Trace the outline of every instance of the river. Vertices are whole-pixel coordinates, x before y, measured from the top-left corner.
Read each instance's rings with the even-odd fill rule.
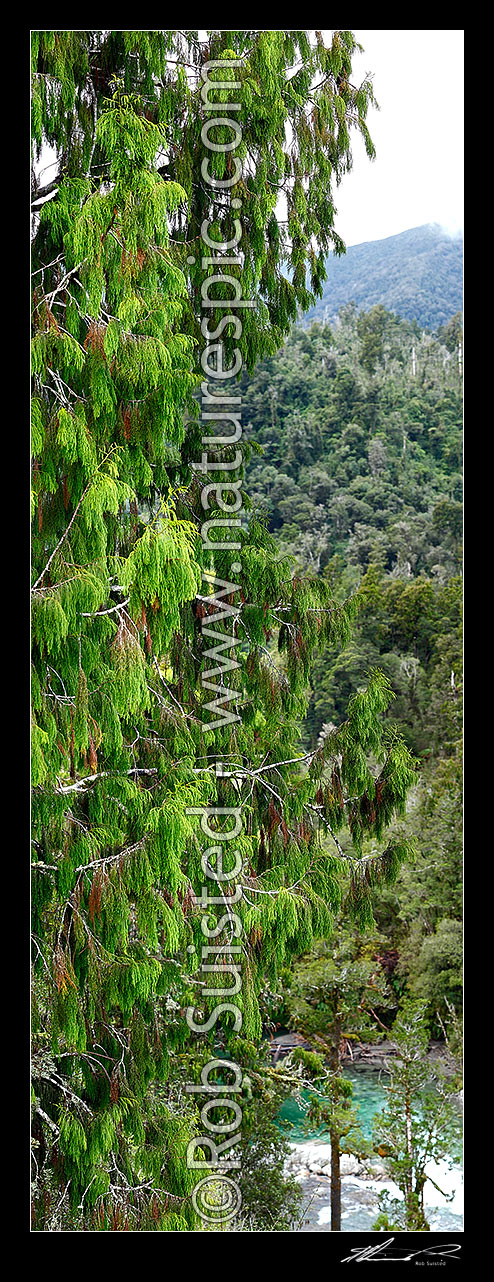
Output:
[[[329,1160],[330,1148],[322,1130],[307,1131],[304,1124],[304,1109],[294,1097],[284,1103],[279,1113],[280,1122],[289,1123],[289,1129],[286,1133],[292,1147],[290,1168],[300,1182],[304,1194],[303,1209],[299,1232],[315,1232],[330,1231],[329,1193],[330,1189],[329,1175],[314,1172],[309,1169],[324,1164]],[[445,1193],[453,1195],[450,1202],[428,1181],[425,1187],[424,1198],[427,1217],[432,1231],[463,1231],[463,1181],[461,1167],[455,1164],[450,1167],[447,1162],[431,1163],[427,1169],[430,1175]],[[359,1173],[342,1174],[342,1232],[362,1232],[371,1230],[379,1210],[378,1195],[386,1189],[394,1197],[401,1197],[398,1187],[386,1178],[370,1178]],[[364,1067],[343,1069],[344,1076],[351,1080],[353,1088],[353,1100],[364,1135],[370,1139],[373,1116],[384,1106],[386,1098],[379,1071]],[[347,1159],[341,1165],[352,1166],[352,1159]]]

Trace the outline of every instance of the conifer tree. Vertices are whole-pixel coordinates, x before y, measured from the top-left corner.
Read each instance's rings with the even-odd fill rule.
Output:
[[[392,1038],[397,1056],[388,1062],[389,1080],[386,1089],[387,1100],[383,1109],[374,1120],[375,1137],[380,1152],[384,1152],[389,1173],[402,1192],[403,1202],[388,1196],[381,1197],[381,1211],[374,1227],[382,1230],[429,1231],[424,1205],[424,1190],[428,1181],[441,1192],[430,1172],[431,1163],[451,1158],[451,1154],[459,1147],[459,1121],[452,1098],[456,1084],[433,1072],[426,1055],[429,1040],[427,1010],[425,1003],[409,1000],[403,1003],[392,1030]]]
[[[381,1035],[382,1021],[375,1008],[383,1014],[391,1004],[385,974],[376,959],[378,937],[367,935],[360,942],[340,921],[331,940],[320,941],[310,956],[297,963],[290,984],[288,1003],[291,1025],[304,1034],[319,1049],[317,1056],[300,1048],[292,1052],[291,1060],[300,1062],[314,1079],[319,1092],[310,1098],[308,1116],[312,1123],[327,1128],[331,1149],[330,1203],[331,1213],[331,1232],[341,1232],[341,1181],[340,1158],[343,1151],[365,1155],[367,1147],[352,1105],[352,1084],[341,1074],[342,1049],[354,1039],[370,1041]]]
[[[196,1104],[183,1098],[183,1075],[199,1065],[201,1040],[191,1035],[183,1013],[197,1002],[197,973],[203,939],[196,893],[204,874],[197,810],[243,804],[246,823],[238,844],[244,864],[241,922],[245,984],[237,999],[249,1047],[262,1035],[257,994],[291,954],[307,951],[315,935],[324,935],[345,894],[348,911],[364,924],[372,918],[370,888],[394,877],[408,849],[398,843],[362,856],[363,836],[381,837],[392,814],[403,811],[415,764],[397,734],[387,732],[381,720],[393,691],[377,670],[351,702],[346,720],[309,756],[299,750],[299,725],[306,709],[308,668],[317,646],[348,638],[353,605],[334,606],[327,581],[298,577],[254,513],[241,530],[241,601],[234,607],[229,552],[204,546],[198,473],[199,285],[187,261],[210,210],[200,182],[200,69],[207,58],[240,59],[246,216],[243,263],[232,269],[256,303],[242,334],[242,355],[247,366],[279,344],[299,305],[307,306],[306,269],[318,289],[327,244],[338,246],[331,185],[350,163],[349,130],[357,126],[373,153],[364,119],[372,88],[351,86],[352,33],[335,31],[331,47],[303,32],[209,32],[205,46],[194,32],[63,32],[33,33],[33,122],[35,158],[46,142],[56,148],[58,175],[44,187],[34,180],[33,275],[33,586],[32,748],[33,752],[33,1226],[36,1231],[197,1231],[200,1227],[190,1195],[199,1175],[184,1161],[188,1142],[201,1131]],[[224,688],[222,649],[241,655],[229,682],[239,712],[212,731],[210,692]],[[243,1055],[232,1016],[226,1011],[212,1036]],[[228,195],[212,236],[227,239],[235,217]],[[280,230],[274,207],[285,190],[289,227]],[[344,853],[337,832],[349,824],[354,853]]]

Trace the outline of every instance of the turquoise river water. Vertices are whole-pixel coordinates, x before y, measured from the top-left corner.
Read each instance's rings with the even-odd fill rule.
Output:
[[[425,1185],[425,1202],[427,1218],[432,1231],[463,1231],[463,1190],[462,1171],[457,1161],[453,1162],[430,1163],[428,1170],[430,1175],[448,1197],[442,1196],[430,1181]],[[399,1189],[389,1180],[376,1180],[348,1174],[342,1178],[342,1231],[351,1232],[370,1231],[379,1211],[378,1193],[387,1189],[393,1197],[400,1197]],[[384,1107],[386,1097],[379,1071],[360,1067],[343,1069],[344,1075],[351,1080],[353,1088],[353,1105],[357,1112],[361,1128],[366,1138],[371,1139],[373,1117]],[[329,1196],[329,1177],[313,1175],[302,1171],[300,1180],[304,1196],[304,1211],[298,1231],[307,1232],[330,1231]],[[327,1142],[327,1136],[322,1129],[307,1130],[304,1124],[304,1092],[300,1092],[302,1103],[293,1098],[285,1102],[279,1113],[279,1120],[291,1145],[297,1147],[314,1141]]]

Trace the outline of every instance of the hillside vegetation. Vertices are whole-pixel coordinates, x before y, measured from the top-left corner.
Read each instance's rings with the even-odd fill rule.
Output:
[[[359,610],[352,636],[344,648],[322,647],[311,674],[310,704],[304,730],[307,748],[315,748],[343,720],[348,699],[365,684],[368,672],[377,665],[391,681],[395,697],[388,716],[421,762],[421,782],[412,793],[401,830],[418,841],[416,864],[402,869],[396,887],[376,897],[375,918],[387,941],[396,994],[406,989],[430,1002],[431,1027],[438,1029],[436,1011],[443,1015],[461,1000],[461,773],[459,752],[461,677],[461,376],[458,363],[459,316],[434,335],[423,335],[416,323],[398,319],[379,305],[360,315],[351,304],[341,310],[335,326],[295,327],[281,352],[258,367],[252,380],[245,380],[244,401],[252,438],[263,450],[251,457],[249,491],[283,552],[293,555],[297,570],[327,578],[337,599],[357,595]]]
[[[322,297],[304,316],[304,324],[314,320],[331,322],[344,304],[353,301],[358,309],[367,310],[378,302],[404,319],[417,321],[422,328],[433,329],[445,323],[462,307],[462,271],[463,243],[461,237],[451,238],[438,224],[427,224],[384,239],[350,246],[344,256],[327,255],[326,264],[326,280]]]

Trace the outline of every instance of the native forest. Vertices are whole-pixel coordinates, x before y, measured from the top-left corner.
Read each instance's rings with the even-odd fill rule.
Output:
[[[358,44],[351,31],[32,31],[32,394],[31,676],[32,1150],[30,1231],[420,1232],[461,1230],[462,1004],[462,243],[431,224],[346,249],[337,195],[361,139],[359,166],[373,162],[372,124],[380,85],[353,73]]]

